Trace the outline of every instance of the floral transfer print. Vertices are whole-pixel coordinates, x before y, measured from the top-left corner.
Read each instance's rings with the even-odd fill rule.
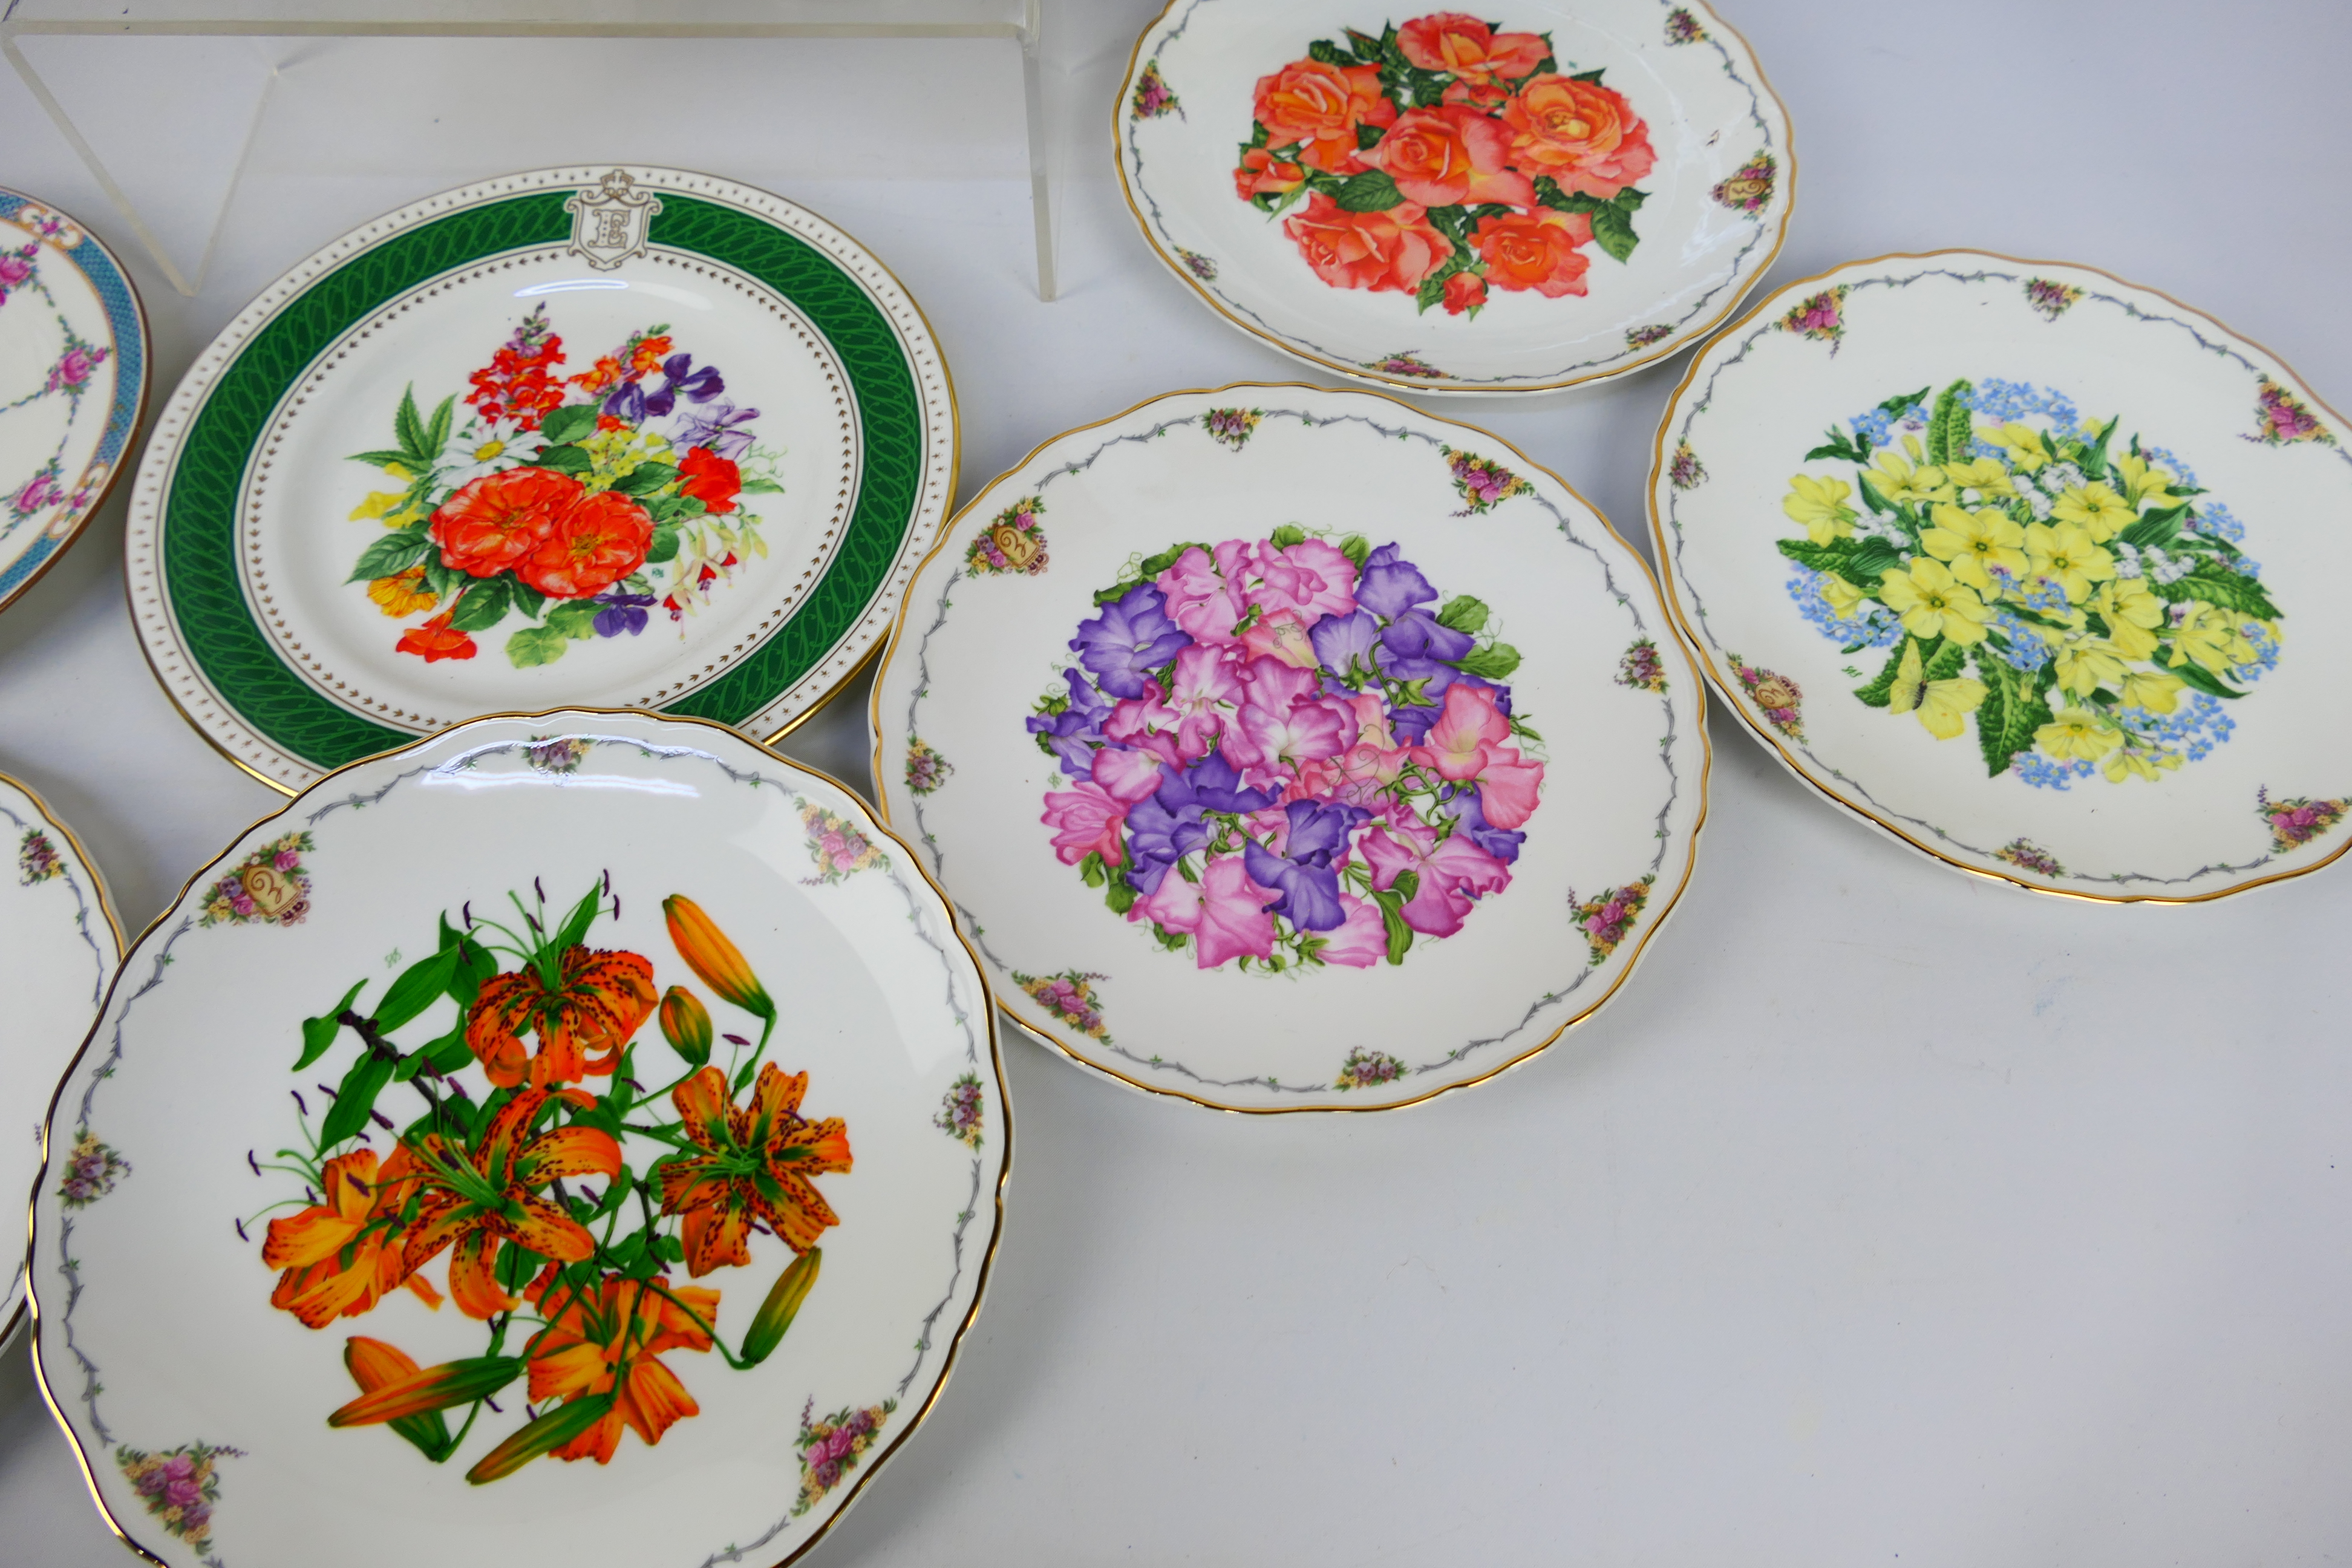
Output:
[[[1456,491],[1466,502],[1465,510],[1455,516],[1481,515],[1504,500],[1532,491],[1530,483],[1494,461],[1447,447],[1440,447],[1445,456]]]
[[[768,553],[750,497],[781,492],[774,451],[753,444],[759,412],[729,402],[719,370],[675,347],[667,324],[646,327],[578,374],[561,375],[567,356],[542,302],[529,312],[462,394],[451,394],[425,416],[408,388],[393,416],[394,447],[354,455],[394,487],[368,493],[350,517],[388,529],[361,551],[350,577],[384,616],[425,617],[404,630],[395,648],[432,662],[477,657],[475,637],[518,616],[526,624],[507,635],[503,651],[517,668],[546,665],[562,657],[571,642],[643,635],[656,604],[674,624],[700,612],[746,560]]]
[[[1562,69],[1548,34],[1503,31],[1466,15],[1444,11],[1387,26],[1377,35],[1350,28],[1256,82],[1252,131],[1234,172],[1237,195],[1281,223],[1308,268],[1328,287],[1407,294],[1421,311],[1441,303],[1449,314],[1475,316],[1495,289],[1555,299],[1587,293],[1591,246],[1622,264],[1639,243],[1632,219],[1647,196],[1636,184],[1656,164],[1646,125],[1626,97],[1601,83],[1602,71]]]
[[[1572,918],[1584,934],[1590,949],[1591,966],[1601,965],[1624,940],[1643,910],[1655,879],[1654,874],[1580,903],[1570,894]]]
[[[1156,119],[1172,111],[1181,113],[1180,99],[1165,83],[1156,59],[1146,63],[1139,77],[1131,100],[1131,114],[1135,120]]]
[[[1380,360],[1362,363],[1361,368],[1388,374],[1426,380],[1451,379],[1449,374],[1430,365],[1409,351]]]
[[[1669,482],[1678,490],[1692,489],[1706,479],[1706,469],[1686,440],[1679,441],[1668,469]]]
[[[1231,408],[1211,410],[1202,416],[1203,426],[1213,439],[1237,451],[1242,450],[1263,417],[1262,410]]]
[[[201,929],[221,924],[278,923],[289,927],[304,921],[310,910],[310,879],[302,858],[313,847],[312,836],[307,831],[291,832],[251,852],[234,871],[216,881],[196,923]]]
[[[1562,69],[1548,34],[1503,31],[1466,15],[1444,11],[1387,26],[1377,35],[1350,28],[1256,82],[1251,140],[1242,144],[1234,175],[1237,196],[1275,218],[1326,286],[1409,294],[1421,311],[1441,303],[1449,314],[1475,316],[1496,289],[1554,299],[1587,293],[1588,246],[1624,263],[1639,243],[1632,219],[1647,196],[1636,184],[1656,163],[1646,124],[1624,96],[1601,83],[1602,71]]]
[[[2331,446],[2337,444],[2335,435],[2282,384],[2266,376],[2261,379],[2258,401],[2259,429],[2246,439],[2274,446],[2310,442]]]
[[[1193,276],[1204,282],[1213,282],[1218,275],[1217,264],[1211,258],[1178,246],[1174,248]]]
[[[917,795],[928,795],[941,786],[954,771],[952,765],[940,753],[919,737],[909,737],[905,767],[905,782],[910,793]]]
[[[1687,9],[1676,8],[1668,13],[1665,22],[1665,39],[1670,46],[1685,45],[1706,41],[1710,36]]]
[[[1081,1034],[1108,1044],[1110,1040],[1092,983],[1108,979],[1105,974],[1072,971],[1052,975],[1032,976],[1014,971],[1012,977],[1019,988],[1059,1021]]]
[[[1832,429],[1805,458],[1848,465],[1850,475],[1795,474],[1782,510],[1803,532],[1778,542],[1795,568],[1788,590],[1807,619],[1848,654],[1885,648],[1884,667],[1854,697],[1894,716],[1911,716],[1937,741],[1958,739],[1973,725],[1987,773],[2060,791],[2092,774],[2156,782],[2227,742],[2236,723],[2224,710],[2279,659],[2282,615],[2239,542],[2245,530],[2171,454],[2125,433],[2119,418],[2084,420],[2063,394],[1991,379],[1898,395]]]
[[[2049,279],[2037,278],[2029,279],[2023,287],[2027,300],[2032,308],[2053,322],[2080,300],[2084,295],[2081,289]]]
[[[97,1139],[86,1126],[78,1131],[76,1141],[68,1154],[65,1170],[55,1194],[63,1207],[84,1208],[110,1192],[121,1177],[130,1173],[132,1166],[113,1149]]]
[[[1736,653],[1727,653],[1737,681],[1772,728],[1787,737],[1802,742],[1804,736],[1801,709],[1803,695],[1797,683],[1788,678],[1760,667],[1750,665]]]
[[[1661,323],[1655,323],[1626,330],[1625,338],[1629,349],[1637,351],[1670,337],[1675,330],[1672,326]]]
[[[1993,852],[1994,858],[2019,868],[2053,880],[2062,879],[2065,875],[2064,867],[2051,854],[2021,837]]]
[[[808,847],[817,868],[817,876],[803,879],[805,885],[837,884],[856,873],[876,866],[887,866],[887,856],[851,821],[813,802],[803,805],[802,820],[808,836]]]
[[[1760,214],[1770,202],[1777,179],[1777,161],[1769,152],[1760,150],[1730,176],[1714,186],[1710,195],[1716,202],[1732,210],[1751,216]]]
[[[84,237],[77,227],[36,204],[20,205],[5,221],[11,228],[29,230],[40,237],[0,251],[0,309],[10,309],[12,321],[26,311],[45,310],[60,343],[55,359],[38,368],[40,384],[8,403],[0,412],[16,412],[48,403],[48,412],[30,416],[57,429],[57,441],[27,439],[29,467],[0,476],[0,539],[13,534],[21,527],[47,528],[59,520],[79,516],[105,481],[108,468],[96,463],[76,479],[66,474],[63,456],[80,418],[83,399],[98,382],[100,370],[113,357],[110,347],[83,339],[75,331],[42,276],[46,242],[63,252],[79,245]]]
[[[318,1016],[300,1021],[297,1074],[322,1074],[323,1106],[292,1094],[299,1117],[289,1147],[246,1163],[289,1190],[274,1204],[257,1260],[277,1277],[268,1302],[315,1331],[385,1308],[383,1334],[400,1332],[399,1313],[443,1307],[480,1324],[487,1342],[476,1355],[424,1367],[387,1337],[349,1336],[343,1361],[357,1391],[320,1414],[334,1430],[381,1426],[438,1466],[485,1420],[508,1429],[466,1474],[478,1486],[504,1479],[541,1458],[612,1463],[627,1431],[647,1446],[700,1410],[672,1352],[709,1356],[691,1376],[756,1364],[774,1350],[818,1276],[822,1233],[841,1222],[814,1183],[853,1169],[845,1122],[801,1114],[810,1079],[767,1059],[780,1011],[737,945],[698,903],[676,893],[662,901],[671,947],[705,1000],[682,982],[657,995],[656,963],[646,954],[589,946],[596,922],[618,910],[610,880],[599,879],[567,910],[508,892],[511,925],[480,897],[440,916],[436,948],[364,999],[365,975]],[[756,1298],[725,1317],[712,1273],[751,1267],[754,1233],[779,1238],[793,1256]],[[445,997],[457,1005],[457,1025],[434,1037],[411,1024]],[[714,1034],[711,1005],[746,1016],[759,1035]],[[655,1018],[676,1064],[654,1066],[638,1034]],[[382,1438],[327,1438],[360,1444],[353,1463],[388,1464]],[[728,1319],[740,1325],[735,1350],[719,1338]],[[635,1073],[668,1087],[646,1094]]]
[[[1546,771],[1507,683],[1520,656],[1493,637],[1489,607],[1468,595],[1445,598],[1398,549],[1350,534],[1337,544],[1287,526],[1263,539],[1172,544],[1095,595],[1098,610],[1069,642],[1077,658],[1025,722],[1072,786],[1045,794],[1043,816],[1057,858],[1104,894],[1108,909],[1206,970],[1401,964],[1415,939],[1452,936],[1478,900],[1507,887]]]
[[[1033,496],[1021,499],[1002,511],[967,547],[964,568],[974,576],[988,574],[1042,574],[1048,563],[1046,542],[1038,520],[1045,507],[1040,498]]]
[[[1342,1091],[1380,1087],[1401,1079],[1409,1070],[1401,1059],[1387,1053],[1359,1047],[1351,1049],[1334,1084],[1336,1089]]]
[[[803,1475],[800,1490],[793,1513],[797,1518],[819,1502],[859,1461],[897,1406],[896,1399],[886,1399],[877,1406],[843,1409],[823,1418],[813,1418],[813,1400],[804,1405],[798,1439]]]
[[[1839,285],[1809,297],[1790,309],[1774,324],[1779,330],[1790,332],[1811,341],[1830,342],[1832,357],[1842,342],[1844,328],[1842,309],[1847,289]]]
[[[241,1449],[196,1442],[152,1455],[126,1446],[116,1449],[115,1461],[150,1513],[170,1535],[185,1542],[200,1557],[212,1552],[210,1527],[220,1493],[217,1460],[243,1456]]]
[[[1622,658],[1615,679],[1616,684],[1654,694],[1664,694],[1668,689],[1667,678],[1655,644],[1651,638],[1644,637],[1634,639]]]
[[[956,1079],[943,1097],[941,1110],[932,1123],[975,1152],[983,1143],[983,1103],[982,1084],[976,1074],[967,1072]]]
[[[2336,825],[2352,806],[2352,802],[2339,799],[2313,800],[2305,796],[2274,801],[2269,797],[2265,789],[2258,788],[2257,811],[2272,833],[2272,853],[2283,855],[2307,844]]]
[[[23,836],[18,855],[19,885],[30,886],[63,876],[66,868],[64,862],[45,833],[37,828],[28,828]]]
[[[525,753],[527,764],[535,771],[554,775],[567,775],[575,772],[593,748],[594,742],[584,737],[537,738],[528,747]]]

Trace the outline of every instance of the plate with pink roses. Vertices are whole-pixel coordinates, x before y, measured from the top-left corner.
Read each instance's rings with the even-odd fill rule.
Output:
[[[1155,253],[1234,326],[1333,373],[1380,384],[1431,392],[1535,392],[1618,374],[1679,351],[1724,321],[1771,261],[1784,236],[1795,180],[1788,118],[1743,40],[1705,5],[1647,0],[1535,3],[1501,16],[1369,7],[1358,0],[1173,0],[1138,40],[1114,114],[1118,166],[1130,207]]]
[[[1644,563],[1575,492],[1497,438],[1371,394],[1244,384],[1162,397],[1046,443],[966,506],[917,575],[875,686],[876,781],[885,811],[956,900],[1009,1013],[1074,1059],[1137,1088],[1231,1110],[1383,1109],[1482,1080],[1529,1058],[1613,995],[1670,911],[1689,873],[1704,809],[1707,752],[1700,690]]]

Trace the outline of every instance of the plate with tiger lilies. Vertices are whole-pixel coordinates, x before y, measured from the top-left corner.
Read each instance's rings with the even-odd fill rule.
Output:
[[[2038,890],[2109,900],[2190,901],[2233,893],[2325,867],[2352,844],[2352,734],[2341,680],[2352,635],[2326,607],[2325,588],[2352,569],[2352,460],[2340,418],[2277,357],[2191,307],[2090,268],[1956,250],[1858,261],[1781,289],[1706,348],[1692,365],[1661,424],[1649,494],[1657,554],[1678,620],[1725,702],[1790,769],[1864,819],[1943,862]]]
[[[272,282],[197,359],[155,421],[125,538],[132,611],[156,676],[197,729],[238,766],[289,795],[328,770],[482,713],[587,704],[709,717],[771,740],[826,700],[886,635],[899,592],[945,517],[955,471],[956,414],[945,363],[917,304],[875,256],[819,216],[765,192],[686,171],[633,167],[539,169],[423,198],[337,239]]]
[[[344,1562],[487,1563],[526,1554],[589,1567],[790,1562],[813,1546],[929,1412],[978,1309],[998,1237],[1011,1137],[988,989],[941,894],[850,791],[714,724],[618,711],[483,719],[332,774],[241,837],[139,940],[52,1105],[31,1246],[37,1370],[112,1528],[170,1568],[310,1564],[330,1537]]]
[[[0,876],[0,968],[12,997],[10,1026],[0,1037],[0,1127],[37,1128],[55,1082],[91,1025],[121,953],[121,935],[98,870],[74,836],[26,784],[0,774],[0,828],[12,858]],[[18,1258],[0,1299],[0,1344],[8,1341],[23,1313],[26,1264]],[[7,1179],[28,1184],[40,1166],[40,1148],[30,1142],[13,1144]]]

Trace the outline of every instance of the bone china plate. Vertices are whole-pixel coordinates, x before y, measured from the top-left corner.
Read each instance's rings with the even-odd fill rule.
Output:
[[[0,1129],[5,1129],[7,1191],[23,1193],[42,1168],[39,1126],[56,1081],[89,1029],[121,953],[121,936],[99,875],[72,834],[26,786],[0,774],[0,827],[10,859],[0,872],[0,973],[12,998],[9,1026],[0,1037]],[[20,1258],[0,1299],[0,1343],[12,1334],[24,1300],[25,1265]]]
[[[848,791],[712,724],[634,713],[565,711],[482,720],[335,773],[244,835],[142,935],[54,1103],[32,1234],[37,1371],[110,1522],[131,1545],[171,1568],[296,1568],[331,1555],[362,1568],[547,1561],[595,1568],[791,1562],[815,1542],[929,1411],[976,1311],[998,1233],[1010,1136],[987,990],[940,895]]]
[[[147,332],[137,296],[118,261],[99,240],[68,216],[20,193],[0,189],[0,607],[11,602],[53,563],[108,494],[139,421],[147,386]]]
[[[1619,374],[1680,351],[1724,320],[1769,266],[1784,236],[1796,177],[1788,118],[1744,41],[1705,5],[1630,0],[1533,0],[1479,16],[1357,0],[1174,0],[1139,38],[1113,117],[1118,166],[1130,209],[1159,258],[1230,323],[1327,371],[1377,384],[1427,393],[1535,392]]]
[[[2352,798],[2352,730],[2339,672],[2352,655],[2352,630],[2319,596],[2352,568],[2352,467],[2340,420],[2279,360],[2202,313],[2090,268],[1952,251],[1858,262],[1779,291],[1697,356],[1662,423],[1649,495],[1658,554],[1677,615],[1725,700],[1784,764],[1864,818],[1947,863],[2036,889],[2116,900],[2210,899],[2313,869],[2343,854]]]
[[[929,550],[952,495],[956,423],[946,366],[914,301],[874,257],[824,219],[774,195],[700,174],[656,168],[566,168],[507,176],[425,199],[350,232],[271,284],[200,356],[157,421],[134,494],[125,549],[131,606],[155,674],[196,727],[243,769],[290,794],[329,769],[478,714],[573,704],[645,708],[718,720],[771,739],[814,710],[878,646],[911,566]]]
[[[954,894],[1009,1012],[1075,1059],[1134,1086],[1232,1110],[1384,1109],[1483,1079],[1530,1057],[1614,994],[1668,914],[1689,875],[1706,797],[1704,700],[1641,559],[1568,487],[1496,437],[1367,393],[1250,384],[1168,395],[1047,443],[968,506],[918,575],[875,688],[876,775],[886,809]]]

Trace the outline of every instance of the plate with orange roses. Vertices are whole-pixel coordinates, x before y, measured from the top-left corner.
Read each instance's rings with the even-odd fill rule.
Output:
[[[1328,371],[1379,384],[1428,393],[1538,392],[1622,374],[1685,348],[1727,317],[1775,256],[1785,233],[1795,174],[1787,115],[1743,40],[1704,5],[1632,0],[1534,3],[1498,19],[1450,11],[1383,11],[1357,0],[1174,0],[1138,40],[1114,119],[1119,169],[1130,207],[1154,251],[1227,321]]]
[[[569,168],[512,175],[423,200],[342,237],[271,284],[199,358],[155,425],[125,542],[135,616],[158,679],[202,731],[244,769],[289,793],[331,769],[474,715],[582,702],[708,717],[771,738],[815,709],[871,652],[940,522],[951,489],[957,429],[946,368],[918,308],[878,260],[823,218],[761,191],[678,170]]]
[[[172,1568],[295,1568],[331,1538],[354,1564],[509,1563],[519,1553],[587,1568],[797,1559],[821,1538],[927,1414],[978,1310],[998,1237],[1011,1135],[988,990],[942,895],[849,790],[712,724],[616,710],[479,720],[337,773],[237,839],[140,939],[51,1104],[31,1246],[37,1367],[109,1523],[146,1558]],[[423,871],[421,845],[464,847]]]

